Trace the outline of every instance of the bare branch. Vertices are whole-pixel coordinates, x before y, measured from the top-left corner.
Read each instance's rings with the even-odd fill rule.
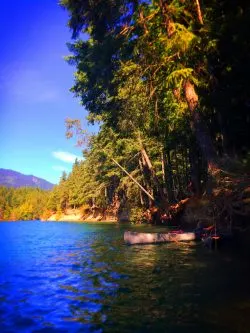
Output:
[[[201,25],[203,25],[203,19],[200,6],[199,0],[195,0],[196,9],[197,13],[198,20]]]

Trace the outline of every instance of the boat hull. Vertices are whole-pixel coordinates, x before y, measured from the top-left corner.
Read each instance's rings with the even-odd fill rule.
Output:
[[[125,231],[124,235],[124,239],[125,243],[129,245],[138,244],[147,244],[160,243],[171,242],[188,241],[192,241],[196,239],[196,237],[195,233],[191,232],[173,233],[174,232],[168,233],[142,233],[130,231]]]

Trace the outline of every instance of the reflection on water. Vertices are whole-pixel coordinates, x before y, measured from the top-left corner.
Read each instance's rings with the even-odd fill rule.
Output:
[[[173,333],[200,332],[241,333],[250,332],[250,297],[248,263],[240,260],[239,257],[221,253],[209,252],[196,243],[184,244],[136,245],[127,247],[123,242],[123,227],[111,225],[101,225],[70,223],[17,222],[17,223],[0,223],[1,238],[0,243],[0,332],[168,332]]]

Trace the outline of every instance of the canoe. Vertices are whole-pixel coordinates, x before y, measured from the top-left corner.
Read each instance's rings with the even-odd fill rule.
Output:
[[[124,235],[124,239],[125,243],[129,245],[136,244],[149,244],[158,243],[169,242],[188,241],[192,241],[196,239],[196,236],[194,232],[182,232],[176,231],[178,232],[160,233],[145,233],[129,231],[125,231]]]

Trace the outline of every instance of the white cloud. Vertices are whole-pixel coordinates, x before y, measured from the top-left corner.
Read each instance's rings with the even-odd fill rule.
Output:
[[[74,163],[76,159],[81,160],[83,160],[83,157],[82,157],[69,153],[70,152],[58,151],[57,152],[53,152],[52,155],[56,158],[64,162],[69,163]]]

